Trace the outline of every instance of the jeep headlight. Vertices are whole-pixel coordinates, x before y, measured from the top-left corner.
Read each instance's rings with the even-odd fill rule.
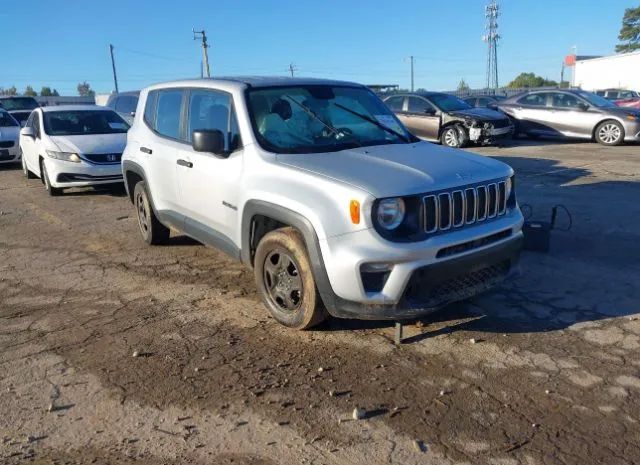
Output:
[[[55,159],[72,162],[79,163],[81,160],[79,156],[75,153],[46,150],[48,156]]]
[[[384,229],[390,231],[396,229],[403,221],[405,214],[405,204],[402,198],[388,198],[380,201],[377,206],[376,217],[378,225]]]
[[[512,177],[510,177],[506,179],[505,184],[505,198],[508,200],[510,198],[513,186],[513,182]]]

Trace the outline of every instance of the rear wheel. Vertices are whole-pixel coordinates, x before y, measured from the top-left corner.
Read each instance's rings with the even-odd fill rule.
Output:
[[[292,228],[288,227],[270,232],[263,237],[256,250],[254,272],[256,283],[263,302],[275,319],[280,323],[288,327],[301,330],[310,328],[322,322],[327,318],[327,314],[316,287],[310,263],[304,242],[299,232]]]
[[[459,125],[453,125],[455,126],[450,126],[444,129],[441,135],[441,143],[446,146],[456,148],[460,148],[465,146],[468,142],[469,136],[465,128]]]
[[[28,168],[26,162],[22,149],[20,149],[20,153],[22,168],[23,174],[26,179],[32,179],[35,177]]]
[[[619,122],[612,120],[608,121],[605,121],[598,125],[595,132],[595,139],[599,144],[611,146],[620,145],[624,140],[625,135],[623,126]]]
[[[62,189],[60,188],[53,187],[50,180],[44,160],[41,160],[41,174],[43,183],[46,190],[50,196],[60,196],[62,193]]]
[[[134,192],[134,203],[136,210],[140,232],[144,240],[150,245],[157,245],[166,243],[170,235],[170,229],[160,223],[152,209],[146,187],[145,181],[140,181],[135,185]]]

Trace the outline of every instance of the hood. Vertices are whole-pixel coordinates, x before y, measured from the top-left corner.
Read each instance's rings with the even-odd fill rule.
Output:
[[[19,139],[20,127],[14,126],[8,127],[0,127],[0,140],[3,141],[11,140],[16,141]]]
[[[625,107],[621,106],[619,107],[601,108],[602,111],[616,116],[624,118],[627,115],[632,115],[640,117],[640,110],[636,108],[632,107]]]
[[[67,152],[72,152],[82,154],[122,153],[126,145],[127,133],[118,133],[116,134],[77,135],[71,136],[50,136],[51,141],[58,147],[60,151]]]
[[[425,142],[411,144],[386,145],[345,150],[338,152],[310,154],[278,154],[276,158],[278,163],[350,184],[365,191],[378,198],[415,194],[476,183],[509,176],[514,172],[509,166],[496,160],[456,149],[444,147]]]
[[[503,113],[487,108],[474,108],[470,109],[451,112],[449,114],[459,117],[465,118],[469,118],[478,119],[484,121],[492,121],[503,120],[507,117]]]

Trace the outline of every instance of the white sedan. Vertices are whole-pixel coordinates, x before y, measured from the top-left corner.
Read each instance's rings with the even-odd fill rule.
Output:
[[[91,105],[60,106],[39,108],[33,111],[20,133],[20,148],[22,152],[22,166],[26,177],[36,176],[41,178],[46,189],[50,195],[59,195],[65,187],[79,187],[122,182],[121,157],[126,144],[126,138],[129,125],[115,112],[107,108]]]
[[[0,108],[0,164],[12,163],[19,161],[19,152],[18,143],[20,127],[19,123],[12,117],[10,113],[5,110]]]

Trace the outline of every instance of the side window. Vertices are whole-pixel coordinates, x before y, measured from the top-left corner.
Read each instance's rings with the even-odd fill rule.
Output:
[[[619,97],[619,92],[617,91],[609,91],[607,94],[607,98],[613,100],[618,99]]]
[[[117,98],[115,106],[115,111],[121,113],[130,114],[136,111],[137,101],[138,103],[138,98],[134,96],[128,96],[124,95],[126,96],[121,96]]]
[[[429,110],[433,108],[428,102],[421,98],[417,97],[408,97],[408,112],[413,113],[425,114]]]
[[[157,108],[155,122],[155,130],[160,134],[175,139],[180,139],[180,127],[183,89],[171,89],[159,91],[157,101]]]
[[[35,134],[37,139],[41,138],[41,134],[40,119],[39,115],[35,112],[31,113],[34,117],[33,122],[33,126]]]
[[[393,96],[395,97],[391,97],[384,102],[391,111],[396,112],[401,112],[403,111],[403,107],[404,97],[400,96]]]
[[[205,90],[191,90],[189,97],[189,105],[187,129],[187,139],[191,141],[193,131],[198,130],[220,130],[225,136],[225,150],[232,151],[240,146],[240,136],[231,96],[224,92]]]
[[[605,91],[596,91],[596,94],[600,96],[604,96],[603,97],[607,94],[606,93]]]
[[[580,100],[576,97],[574,95],[561,93],[552,93],[552,106],[555,108],[579,108]]]
[[[482,107],[486,107],[493,102],[491,100],[487,98],[479,98],[478,101],[478,106]]]
[[[147,96],[146,103],[145,101],[144,120],[149,127],[154,128],[155,121],[155,117],[157,98],[157,91],[150,91]]]
[[[541,107],[546,105],[547,93],[536,93],[534,94],[530,94],[523,97],[518,100],[518,103],[525,105],[532,106],[539,106]]]

